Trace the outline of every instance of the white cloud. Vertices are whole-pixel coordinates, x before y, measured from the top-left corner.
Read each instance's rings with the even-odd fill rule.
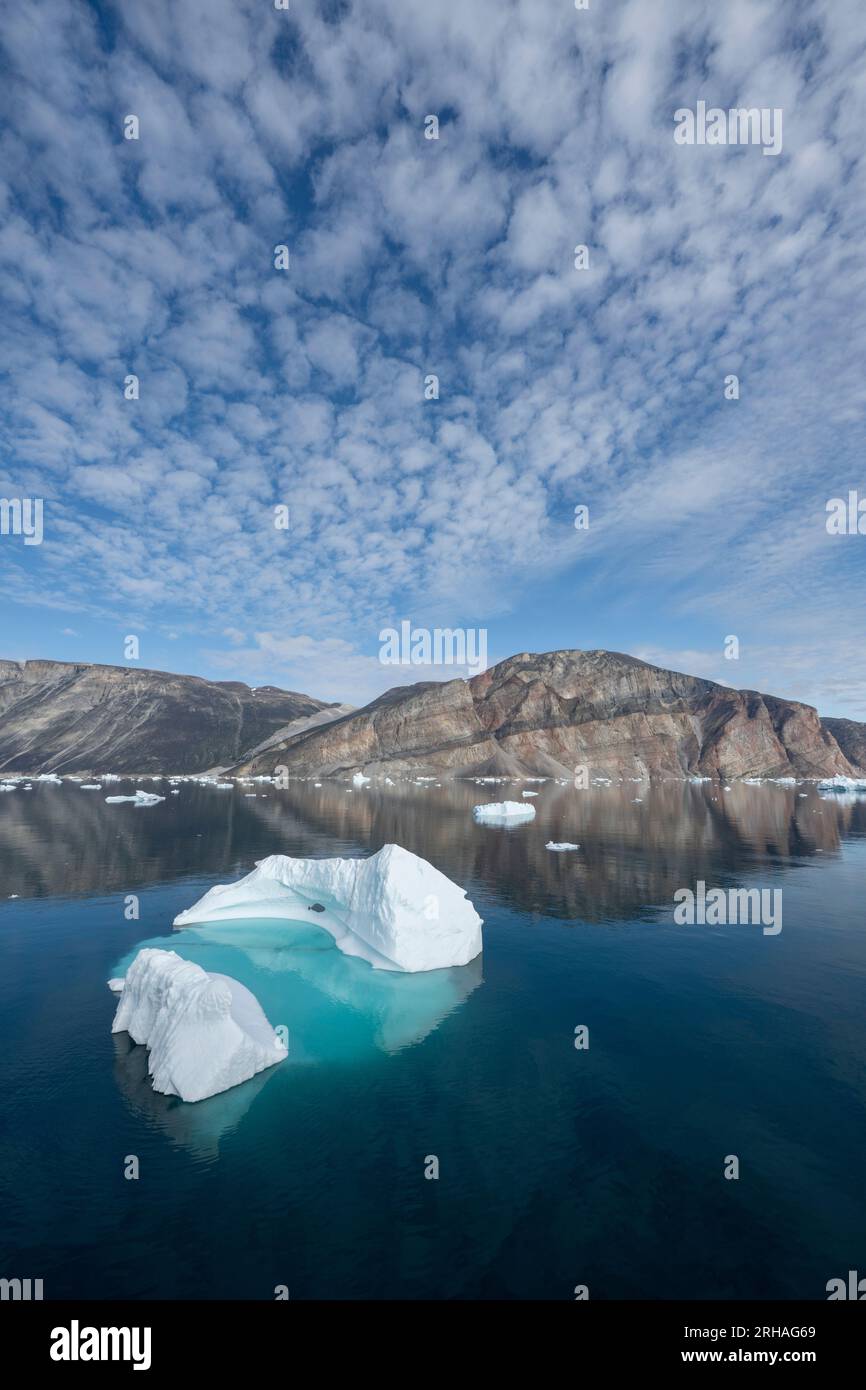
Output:
[[[206,35],[190,7],[158,3],[119,10],[111,46],[88,5],[48,0],[3,18],[10,73],[0,151],[7,174],[0,239],[1,346],[16,365],[1,422],[4,490],[46,497],[46,540],[38,556],[9,557],[8,593],[18,601],[83,611],[114,625],[154,620],[203,642],[202,657],[229,641],[227,661],[282,662],[302,677],[305,653],[247,633],[308,642],[310,670],[341,699],[378,686],[367,656],[381,627],[410,611],[414,621],[481,626],[516,608],[531,639],[533,590],[559,582],[562,645],[572,644],[569,606],[588,593],[613,624],[623,601],[642,609],[658,649],[680,650],[675,624],[756,628],[769,689],[778,675],[853,708],[866,661],[829,620],[842,594],[861,593],[865,566],[856,546],[829,546],[821,525],[822,499],[862,482],[866,287],[861,137],[866,85],[855,64],[866,21],[856,0],[815,0],[805,17],[759,0],[629,2],[584,12],[530,0],[375,0],[326,15],[310,4],[281,13],[246,0],[209,6]],[[784,153],[675,146],[672,112],[699,99],[785,107]],[[576,501],[591,506],[591,531],[579,536],[569,522]],[[291,272],[273,270],[273,245],[291,245]],[[123,115],[140,115],[141,140],[122,140]],[[741,376],[740,401],[723,401],[726,373]],[[426,114],[441,115],[440,141],[423,139]],[[591,270],[573,269],[575,244],[590,246]],[[126,373],[140,376],[140,400],[122,399]],[[275,504],[290,506],[291,530],[273,527]],[[440,376],[440,400],[424,402],[427,374]]]

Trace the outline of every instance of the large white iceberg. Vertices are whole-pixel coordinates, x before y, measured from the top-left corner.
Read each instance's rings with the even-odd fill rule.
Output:
[[[510,821],[527,820],[535,816],[535,806],[510,801],[499,803],[477,804],[473,809],[473,815],[476,821],[497,824],[506,823]]]
[[[154,1090],[187,1101],[197,1101],[230,1089],[287,1057],[287,1048],[280,1042],[254,995],[235,979],[209,972],[173,952],[143,947],[129,967],[125,977],[111,1032],[127,1031],[136,1043],[144,1044],[149,1050],[148,1064]],[[109,982],[115,992],[119,980]]]
[[[365,959],[376,969],[417,972],[467,964],[482,951],[481,920],[463,890],[425,860],[392,843],[366,859],[294,859],[277,854],[258,862],[255,870],[235,884],[215,886],[192,907],[174,918],[175,928],[207,923],[269,918],[312,923],[329,931],[343,953]]]

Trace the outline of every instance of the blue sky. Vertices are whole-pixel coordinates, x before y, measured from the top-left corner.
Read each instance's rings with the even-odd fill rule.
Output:
[[[0,497],[44,497],[44,543],[1,535],[2,655],[124,663],[123,636],[140,637],[141,665],[287,687],[358,704],[405,678],[451,677],[449,669],[398,672],[378,661],[380,629],[400,623],[487,629],[490,663],[520,650],[603,646],[723,681],[807,700],[825,712],[866,719],[866,536],[826,534],[826,501],[866,487],[864,456],[866,9],[860,1],[592,0],[587,12],[567,0],[291,0],[288,13],[259,0],[102,4],[39,0],[4,12],[0,157],[0,271],[2,364]],[[698,103],[783,110],[783,152],[675,144],[674,111]],[[277,244],[291,248],[289,272],[273,268]],[[124,378],[139,376],[140,400],[123,400]],[[424,401],[425,376],[440,377],[440,399]],[[589,246],[590,269],[574,270],[575,245]],[[740,400],[724,400],[725,376],[739,376]],[[576,504],[590,507],[589,530],[573,528]],[[139,116],[140,139],[123,139],[126,115]],[[740,638],[740,661],[723,657],[728,634]],[[276,505],[289,506],[290,529],[274,528]],[[440,139],[424,139],[427,115],[439,116]]]

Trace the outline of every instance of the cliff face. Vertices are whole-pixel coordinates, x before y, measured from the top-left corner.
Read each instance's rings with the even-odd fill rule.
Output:
[[[866,724],[848,719],[836,718],[826,718],[822,720],[824,728],[828,730],[835,739],[848,761],[858,766],[862,769],[866,769]]]
[[[199,772],[218,765],[227,765],[292,721],[314,716],[329,707],[310,697],[269,687],[252,688],[237,682],[212,682],[196,677],[131,668],[37,660],[24,662],[0,661],[0,768],[5,772],[86,772]]]
[[[858,771],[811,707],[664,670],[625,655],[600,651],[559,651],[540,655],[518,654],[467,682],[425,683],[394,689],[362,709],[322,727],[296,735],[239,764],[237,771],[272,772],[280,764],[296,775],[343,773],[359,769],[445,775],[537,774],[573,776],[576,766],[587,765],[589,776],[626,777],[702,775],[724,777],[857,775]]]

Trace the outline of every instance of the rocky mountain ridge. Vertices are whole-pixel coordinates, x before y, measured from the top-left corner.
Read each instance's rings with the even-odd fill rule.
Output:
[[[292,776],[347,776],[357,771],[444,777],[508,775],[572,776],[582,766],[590,777],[821,777],[866,775],[866,726],[850,720],[824,719],[809,705],[666,670],[622,653],[564,650],[539,654],[519,653],[473,678],[395,687],[359,710],[282,689],[130,668],[48,661],[0,662],[0,772],[196,773],[219,767],[240,774],[271,774],[281,766]]]
[[[59,773],[112,771],[117,773],[200,772],[218,764],[228,765],[294,721],[314,718],[330,708],[322,700],[268,686],[252,688],[238,681],[214,682],[200,678],[138,668],[42,660],[16,661],[0,660],[0,772]]]
[[[283,765],[291,775],[338,775],[356,771],[445,776],[512,775],[573,776],[576,767],[586,766],[590,776],[611,777],[709,776],[726,778],[788,776],[819,777],[860,775],[863,766],[851,760],[811,706],[751,691],[740,691],[703,679],[661,669],[627,655],[602,651],[559,651],[541,654],[519,653],[467,681],[429,682],[395,688],[356,712],[269,747],[265,754],[240,761],[235,772],[262,773]],[[847,746],[858,748],[852,734]]]

